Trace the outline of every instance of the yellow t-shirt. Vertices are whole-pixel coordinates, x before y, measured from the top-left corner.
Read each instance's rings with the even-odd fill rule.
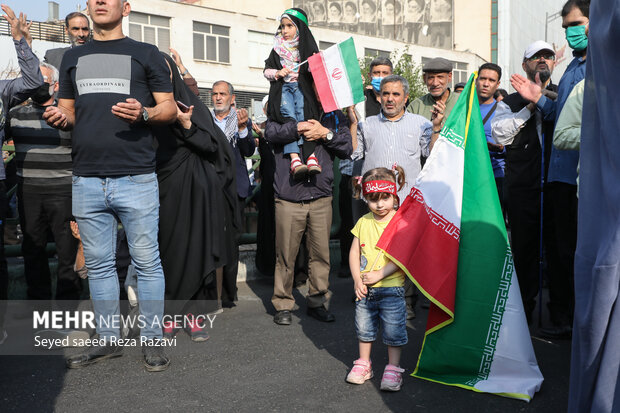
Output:
[[[352,234],[358,238],[360,243],[360,269],[362,274],[372,270],[379,270],[390,261],[381,250],[375,247],[389,221],[380,222],[375,220],[372,213],[369,213],[360,218],[352,230]],[[404,286],[405,274],[401,269],[372,285],[371,287],[397,287]],[[374,263],[380,253],[381,257]]]

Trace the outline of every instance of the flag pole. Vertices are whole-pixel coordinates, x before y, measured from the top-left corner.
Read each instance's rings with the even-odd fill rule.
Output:
[[[306,60],[294,66],[291,70],[295,70],[304,64],[308,62],[307,58]]]

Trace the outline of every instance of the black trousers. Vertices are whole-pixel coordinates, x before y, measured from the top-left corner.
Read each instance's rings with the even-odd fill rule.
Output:
[[[352,189],[351,176],[343,174],[340,181],[339,188],[339,211],[341,222],[339,237],[340,242],[341,262],[340,266],[342,270],[349,270],[349,254],[352,242],[354,237],[351,231],[354,225],[353,219],[352,202]]]
[[[24,266],[28,299],[52,299],[51,279],[47,255],[45,251],[50,230],[54,238],[58,259],[58,275],[55,299],[60,300],[76,300],[80,298],[81,290],[81,282],[79,277],[73,269],[77,250],[78,242],[72,235],[70,227],[72,216],[71,194],[42,194],[24,191],[23,185],[18,184],[18,203],[21,227],[23,235],[22,252],[24,259]]]
[[[4,180],[0,180],[0,334],[2,334],[2,328],[4,324],[4,320],[7,306],[8,292],[8,272],[7,263],[4,250],[4,233],[5,221],[7,213],[7,199],[6,188]]]
[[[574,262],[577,238],[577,186],[559,182],[548,183],[545,195],[549,202],[545,204],[549,211],[548,218],[551,230],[545,248],[548,257],[547,264],[547,278],[549,290],[549,301],[548,306],[552,323],[556,325],[572,325],[574,306]]]
[[[511,230],[512,251],[515,267],[525,311],[529,322],[536,303],[536,297],[539,287],[540,219],[540,191],[535,189],[515,189],[506,187],[506,208]]]

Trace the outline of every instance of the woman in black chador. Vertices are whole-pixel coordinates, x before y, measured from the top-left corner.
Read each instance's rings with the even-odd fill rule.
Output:
[[[232,228],[239,225],[235,179],[234,158],[226,138],[214,122],[211,114],[205,105],[190,91],[181,78],[177,66],[169,55],[163,54],[170,67],[175,100],[189,107],[189,111],[178,110],[178,119],[174,124],[154,129],[158,140],[157,161],[157,171],[160,195],[159,246],[165,277],[166,315],[204,314],[217,309],[218,297],[215,274],[217,269],[227,264],[227,260],[232,256],[229,251],[237,247]],[[194,341],[205,341],[208,337],[207,332],[196,322],[183,325]],[[231,302],[236,298],[236,285],[224,285],[223,297]],[[164,327],[164,336],[172,338],[180,326],[170,323]]]

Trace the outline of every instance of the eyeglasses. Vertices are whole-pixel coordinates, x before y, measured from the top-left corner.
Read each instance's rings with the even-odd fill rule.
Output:
[[[542,58],[546,60],[555,61],[556,57],[554,54],[550,53],[544,53],[540,54],[535,54],[535,55],[528,58],[526,59],[531,62],[532,62],[540,60]]]

